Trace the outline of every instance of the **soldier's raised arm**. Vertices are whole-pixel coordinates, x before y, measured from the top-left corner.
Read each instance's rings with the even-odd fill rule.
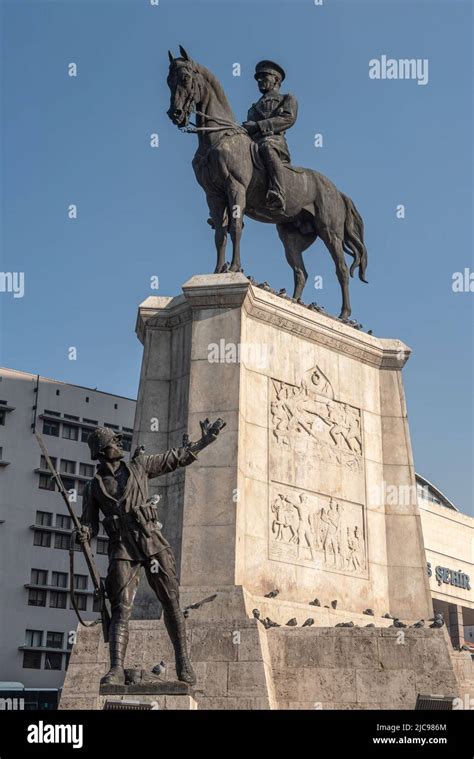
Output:
[[[186,435],[183,446],[170,449],[164,453],[147,456],[143,455],[140,458],[144,466],[149,479],[163,475],[190,464],[196,460],[198,452],[202,450],[214,441],[221,430],[225,425],[222,419],[217,419],[212,425],[207,418],[204,422],[200,422],[202,436],[197,442],[188,442]]]
[[[148,478],[151,479],[171,472],[181,467],[187,466],[196,460],[196,456],[185,447],[171,448],[163,454],[147,455],[142,455],[140,458],[145,468]]]

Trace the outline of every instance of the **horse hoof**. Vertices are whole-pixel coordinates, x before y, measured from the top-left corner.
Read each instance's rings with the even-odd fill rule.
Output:
[[[233,265],[231,265],[228,270],[232,272],[243,272],[243,271],[242,267]]]
[[[349,318],[351,313],[350,311],[342,310],[339,316],[339,319],[346,322]]]

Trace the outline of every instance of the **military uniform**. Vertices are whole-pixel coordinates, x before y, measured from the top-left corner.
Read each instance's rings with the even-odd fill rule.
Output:
[[[251,106],[248,112],[247,120],[257,122],[259,130],[251,136],[258,143],[260,151],[263,145],[267,145],[276,150],[281,161],[289,163],[291,159],[285,135],[286,130],[296,123],[298,107],[296,98],[290,94],[271,93],[263,96]]]
[[[110,656],[112,668],[122,668],[128,641],[128,626],[139,581],[141,568],[144,567],[148,582],[162,604],[164,621],[175,650],[177,668],[185,666],[193,675],[187,654],[184,616],[179,605],[179,585],[174,557],[169,544],[163,536],[157,518],[157,508],[148,499],[148,481],[192,463],[197,458],[187,447],[169,449],[164,454],[135,456],[129,464],[121,460],[116,470],[106,460],[101,460],[94,478],[87,483],[83,495],[82,525],[89,528],[93,537],[98,534],[100,513],[104,515],[103,526],[109,538],[108,552],[109,563],[105,587],[111,606],[111,621],[109,635]]]
[[[275,88],[273,91],[263,94],[261,98],[249,108],[246,121],[257,123],[257,130],[250,133],[251,138],[258,144],[259,154],[266,168],[269,179],[269,190],[277,193],[284,207],[285,198],[282,163],[290,163],[290,154],[285,135],[286,130],[295,124],[297,118],[298,106],[296,98],[290,94],[281,94]],[[261,61],[256,67],[254,78],[258,80],[261,75],[266,73],[277,74],[282,82],[285,77],[285,71],[278,65],[271,61]]]

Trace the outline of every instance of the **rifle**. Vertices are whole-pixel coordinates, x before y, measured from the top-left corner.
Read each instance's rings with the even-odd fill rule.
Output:
[[[59,474],[56,470],[50,458],[44,442],[40,433],[35,432],[38,443],[43,454],[49,470],[58,487],[59,492],[62,496],[74,525],[74,529],[71,536],[70,557],[70,594],[72,604],[80,623],[84,626],[88,627],[94,625],[96,622],[88,623],[83,620],[77,605],[74,589],[73,563],[74,551],[75,533],[81,530],[82,526],[71,504],[66,490]],[[96,567],[92,553],[90,541],[86,541],[80,543],[83,554],[93,583],[96,598],[100,601],[100,611],[104,641],[107,643],[109,638],[110,615],[106,605],[106,597],[104,584]]]

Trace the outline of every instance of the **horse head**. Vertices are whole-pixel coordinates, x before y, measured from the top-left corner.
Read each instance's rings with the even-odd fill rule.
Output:
[[[180,46],[181,58],[174,58],[170,50],[168,53],[170,63],[167,81],[171,94],[170,103],[170,107],[167,114],[174,124],[179,127],[187,127],[191,113],[195,110],[196,104],[199,100],[200,96],[199,84],[197,79],[199,72],[197,65],[188,55],[184,48]]]

